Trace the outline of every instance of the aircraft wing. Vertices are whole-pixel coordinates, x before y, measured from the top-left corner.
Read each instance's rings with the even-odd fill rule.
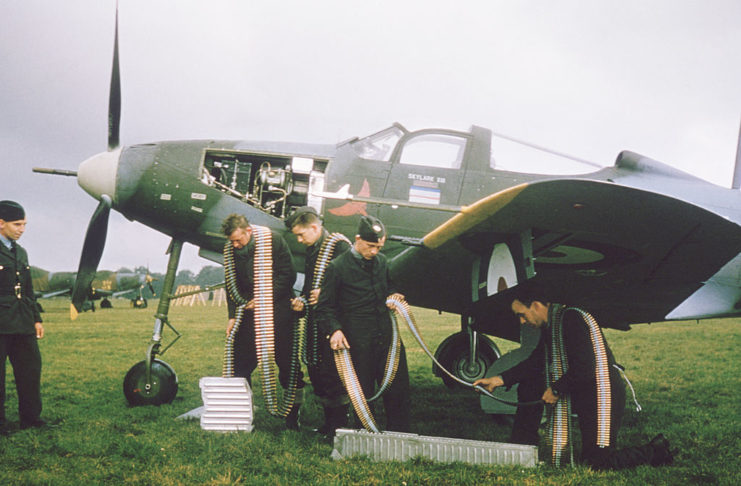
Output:
[[[44,292],[36,292],[36,297],[39,298],[49,298],[61,295],[65,295],[70,293],[71,292],[71,288],[67,288],[65,289],[61,289],[56,291],[48,292],[42,293]]]
[[[409,247],[391,260],[392,277],[411,304],[474,316],[476,330],[515,340],[519,334],[517,324],[509,309],[510,300],[502,292],[533,275],[555,290],[562,302],[585,307],[593,313],[604,327],[627,329],[630,323],[661,321],[741,252],[741,226],[723,217],[684,201],[652,192],[605,182],[577,179],[558,179],[518,185],[494,194],[470,205],[424,237],[421,246]],[[727,305],[725,311],[719,308],[718,315],[729,315]]]
[[[129,288],[129,289],[112,292],[110,296],[114,298],[117,298],[136,291],[139,288]]]

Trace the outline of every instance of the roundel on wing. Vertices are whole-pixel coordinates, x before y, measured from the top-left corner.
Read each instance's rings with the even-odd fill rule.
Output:
[[[499,243],[494,245],[489,262],[487,277],[487,297],[514,286],[518,283],[516,273],[516,267],[511,253],[507,245],[503,243]]]
[[[638,258],[638,254],[628,249],[605,243],[571,240],[566,244],[557,246],[535,256],[536,271],[538,266],[550,265],[569,266],[578,269],[602,269],[618,265],[623,265],[635,262]]]
[[[564,245],[560,245],[538,256],[536,261],[539,263],[549,263],[569,265],[593,263],[601,261],[604,257],[603,253],[586,248]]]

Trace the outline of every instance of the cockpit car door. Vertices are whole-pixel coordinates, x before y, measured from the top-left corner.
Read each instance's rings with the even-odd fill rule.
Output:
[[[466,168],[471,136],[467,133],[448,130],[432,130],[419,131],[407,134],[401,139],[392,156],[390,172],[384,192],[384,198],[409,203],[406,205],[381,207],[380,216],[390,234],[399,233],[408,234],[416,226],[420,227],[419,237],[424,236],[424,229],[435,223],[441,223],[450,217],[451,213],[447,211],[431,211],[420,209],[413,206],[451,208],[459,204],[460,194]]]

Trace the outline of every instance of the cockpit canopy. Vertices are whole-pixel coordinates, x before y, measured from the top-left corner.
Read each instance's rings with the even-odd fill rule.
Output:
[[[470,133],[447,130],[421,130],[417,132],[411,132],[398,123],[373,134],[350,142],[353,150],[359,158],[387,162],[397,160],[401,164],[453,169],[460,169],[463,161],[468,142],[474,134],[474,129]],[[596,164],[503,135],[493,133],[487,129],[478,129],[485,131],[490,139],[489,143],[490,153],[488,166],[492,169],[537,174],[582,174],[589,171],[588,166],[596,167]],[[399,145],[403,138],[403,146]]]

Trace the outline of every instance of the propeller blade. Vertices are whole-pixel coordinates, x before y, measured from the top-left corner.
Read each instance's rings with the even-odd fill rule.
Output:
[[[736,157],[733,176],[732,189],[737,189],[741,188],[741,125],[739,131],[739,137],[737,142],[737,146]]]
[[[147,263],[147,267],[146,282],[150,291],[153,297],[157,295],[154,289],[152,282],[157,279],[153,278],[149,270],[149,267]]]
[[[121,91],[119,69],[118,40],[118,2],[116,8],[114,47],[112,72],[111,79],[109,97],[108,132],[108,150],[111,151],[115,149],[119,146],[119,135],[121,111]]]
[[[65,170],[56,169],[48,168],[43,168],[35,167],[31,170],[36,173],[42,173],[54,175],[59,175],[66,176],[77,177],[77,171]]]
[[[109,215],[112,204],[111,197],[102,194],[101,200],[90,221],[84,243],[79,266],[72,294],[71,319],[75,319],[78,312],[82,311],[83,305],[90,295],[92,283],[105,245]]]

